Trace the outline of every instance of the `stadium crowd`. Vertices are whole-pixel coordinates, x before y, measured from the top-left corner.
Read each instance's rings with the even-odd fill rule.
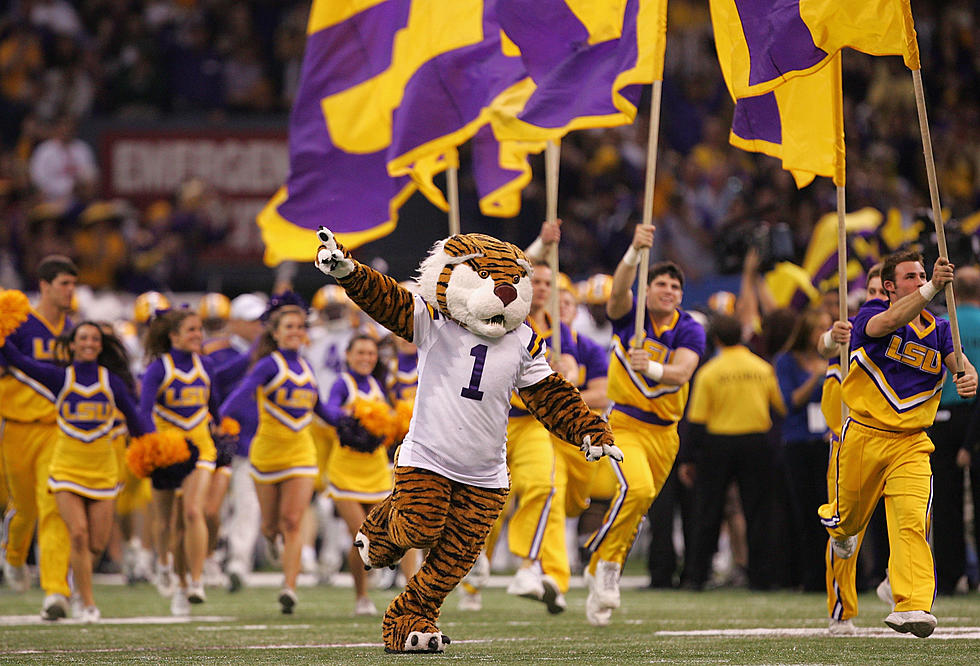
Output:
[[[221,294],[200,295],[205,286],[196,265],[201,247],[220,246],[228,230],[209,213],[215,191],[203,180],[186,181],[172,197],[141,210],[127,202],[102,198],[99,160],[78,129],[93,119],[126,118],[152,123],[175,114],[216,124],[229,117],[284,116],[295,92],[305,33],[307,2],[199,0],[145,2],[18,0],[0,18],[0,222],[0,287],[46,291],[59,275],[72,274],[87,295],[58,305],[53,315],[111,320],[102,334],[123,340],[136,378],[164,355],[176,363],[230,349],[241,356],[259,335],[269,299],[230,286]],[[820,180],[800,192],[774,160],[736,151],[726,143],[731,104],[717,67],[706,3],[674,0],[670,5],[652,260],[673,260],[689,281],[741,272],[739,294],[718,293],[707,303],[684,303],[708,331],[702,365],[720,348],[746,348],[773,373],[772,413],[751,428],[752,441],[737,441],[753,464],[749,471],[716,454],[703,432],[705,416],[681,421],[678,460],[649,509],[645,539],[652,587],[733,585],[825,591],[826,533],[817,522],[813,497],[822,494],[829,430],[814,426],[812,405],[819,404],[827,363],[818,352],[818,339],[837,317],[836,294],[819,294],[806,309],[778,308],[767,291],[754,238],[760,222],[787,225],[793,241],[789,258],[801,262],[816,221],[835,206],[833,185]],[[149,481],[129,478],[119,504],[119,533],[107,551],[132,582],[152,578],[178,615],[205,599],[204,583],[241,587],[257,561],[282,565],[286,576],[278,600],[283,613],[296,606],[295,576],[302,567],[328,581],[346,559],[357,572],[352,510],[380,499],[384,489],[338,487],[356,461],[330,472],[334,446],[319,447],[311,487],[293,488],[289,506],[312,506],[271,523],[260,518],[273,500],[249,491],[246,437],[212,476],[218,431],[210,449],[201,444],[198,458],[211,480],[226,474],[229,501],[189,475],[182,507],[174,508],[172,497],[150,497]],[[613,331],[604,314],[619,261],[633,244],[642,196],[646,111],[633,126],[575,133],[562,142],[560,265],[578,283],[562,283],[571,302],[567,323],[608,349]],[[898,209],[908,225],[929,203],[910,78],[899,60],[847,54],[844,59],[845,122],[848,150],[848,208]],[[953,222],[965,220],[980,207],[980,60],[980,24],[969,0],[916,3],[915,10],[941,193]],[[305,352],[329,414],[312,426],[317,444],[339,437],[327,427],[350,415],[354,396],[395,405],[411,393],[411,352],[366,320],[336,287],[312,293],[313,325]],[[945,513],[934,532],[939,594],[962,592],[980,584],[976,543]],[[464,231],[482,231],[526,246],[539,228],[545,190],[537,180],[526,189],[522,214],[515,225],[477,215],[473,184],[463,175]],[[979,452],[971,439],[951,443],[948,430],[936,443],[948,484],[936,488],[936,507],[964,516],[963,473]],[[609,470],[593,487],[567,556],[575,573],[588,564],[583,546],[615,499],[617,479]],[[875,515],[860,555],[855,587],[867,590],[887,580],[888,541],[882,515]],[[189,343],[180,319],[151,347],[146,326],[186,300],[204,333]],[[42,614],[49,619],[66,616],[69,593],[45,584],[45,547],[39,526],[41,584],[48,593]],[[30,584],[27,547],[20,545],[5,555],[5,580],[19,590]],[[513,593],[537,598],[546,565],[525,551],[515,561],[539,568],[513,584]],[[966,309],[980,305],[980,286],[972,273],[958,273],[956,286]],[[205,366],[216,396],[228,397],[245,375],[241,367],[228,384],[217,364]],[[248,405],[211,410],[215,428],[232,411],[245,429]],[[464,586],[467,607],[478,608],[482,568]],[[375,614],[362,578],[356,588],[357,613]],[[71,271],[43,272],[50,255],[69,255]],[[966,316],[961,321],[965,341],[980,339],[980,323]],[[290,360],[295,349],[278,339],[269,352]],[[944,390],[940,415],[949,410],[953,395]],[[89,591],[77,613],[96,607]],[[152,523],[160,514],[174,516],[174,524]],[[356,365],[373,354],[376,365]],[[100,311],[109,293],[114,305]],[[980,486],[974,463],[973,490]]]

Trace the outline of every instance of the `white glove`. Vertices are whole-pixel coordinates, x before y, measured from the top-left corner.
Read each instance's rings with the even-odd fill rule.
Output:
[[[621,462],[624,456],[622,452],[617,446],[613,445],[604,444],[600,446],[592,446],[591,441],[591,435],[584,436],[580,450],[585,453],[586,460],[592,462],[597,461],[604,456],[608,456],[614,460]]]
[[[330,230],[322,225],[316,233],[321,243],[316,255],[315,264],[318,269],[325,274],[335,278],[343,278],[354,271],[354,262],[346,257],[343,251],[339,249],[333,234]]]

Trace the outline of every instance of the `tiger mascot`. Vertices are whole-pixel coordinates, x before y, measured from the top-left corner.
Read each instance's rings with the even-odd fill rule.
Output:
[[[419,295],[413,295],[396,281],[354,260],[328,229],[320,227],[316,267],[339,282],[353,301],[379,323],[419,348],[418,386],[410,429],[397,452],[393,492],[369,513],[354,541],[366,567],[394,566],[410,548],[429,549],[424,564],[387,608],[382,622],[385,652],[442,652],[450,641],[436,626],[442,603],[475,562],[508,496],[509,477],[506,465],[506,433],[510,395],[515,388],[531,413],[556,435],[580,448],[591,462],[605,455],[623,460],[606,423],[589,410],[576,388],[549,367],[544,341],[525,323],[531,305],[531,266],[521,249],[483,234],[456,235],[436,243],[418,269]]]

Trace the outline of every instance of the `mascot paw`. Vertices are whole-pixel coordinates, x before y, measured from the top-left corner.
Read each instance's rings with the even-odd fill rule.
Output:
[[[607,456],[619,462],[623,461],[623,453],[617,446],[608,444],[597,445],[593,446],[591,435],[585,435],[580,450],[584,452],[587,460],[591,462],[598,461],[602,456]]]
[[[355,536],[353,543],[354,547],[356,548],[364,564],[365,570],[371,570],[372,566],[369,559],[369,540],[364,534],[359,531]]]
[[[325,274],[335,278],[344,278],[354,270],[354,262],[347,257],[344,251],[338,244],[332,232],[324,227],[320,227],[317,233],[318,238],[321,244],[316,255],[315,264],[318,269]]]
[[[430,653],[443,652],[445,648],[451,641],[449,637],[444,635],[440,632],[426,632],[412,631],[406,640],[404,648],[401,652],[406,652],[419,653],[417,652]],[[392,653],[400,652],[386,648],[385,652]]]

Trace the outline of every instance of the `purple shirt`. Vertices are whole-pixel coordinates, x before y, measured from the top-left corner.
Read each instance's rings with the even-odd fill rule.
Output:
[[[143,376],[140,399],[140,411],[147,418],[154,414],[178,427],[189,430],[195,427],[206,418],[208,412],[216,417],[220,403],[218,388],[212,385],[211,377],[216,373],[211,359],[189,352],[173,349],[151,362]]]

